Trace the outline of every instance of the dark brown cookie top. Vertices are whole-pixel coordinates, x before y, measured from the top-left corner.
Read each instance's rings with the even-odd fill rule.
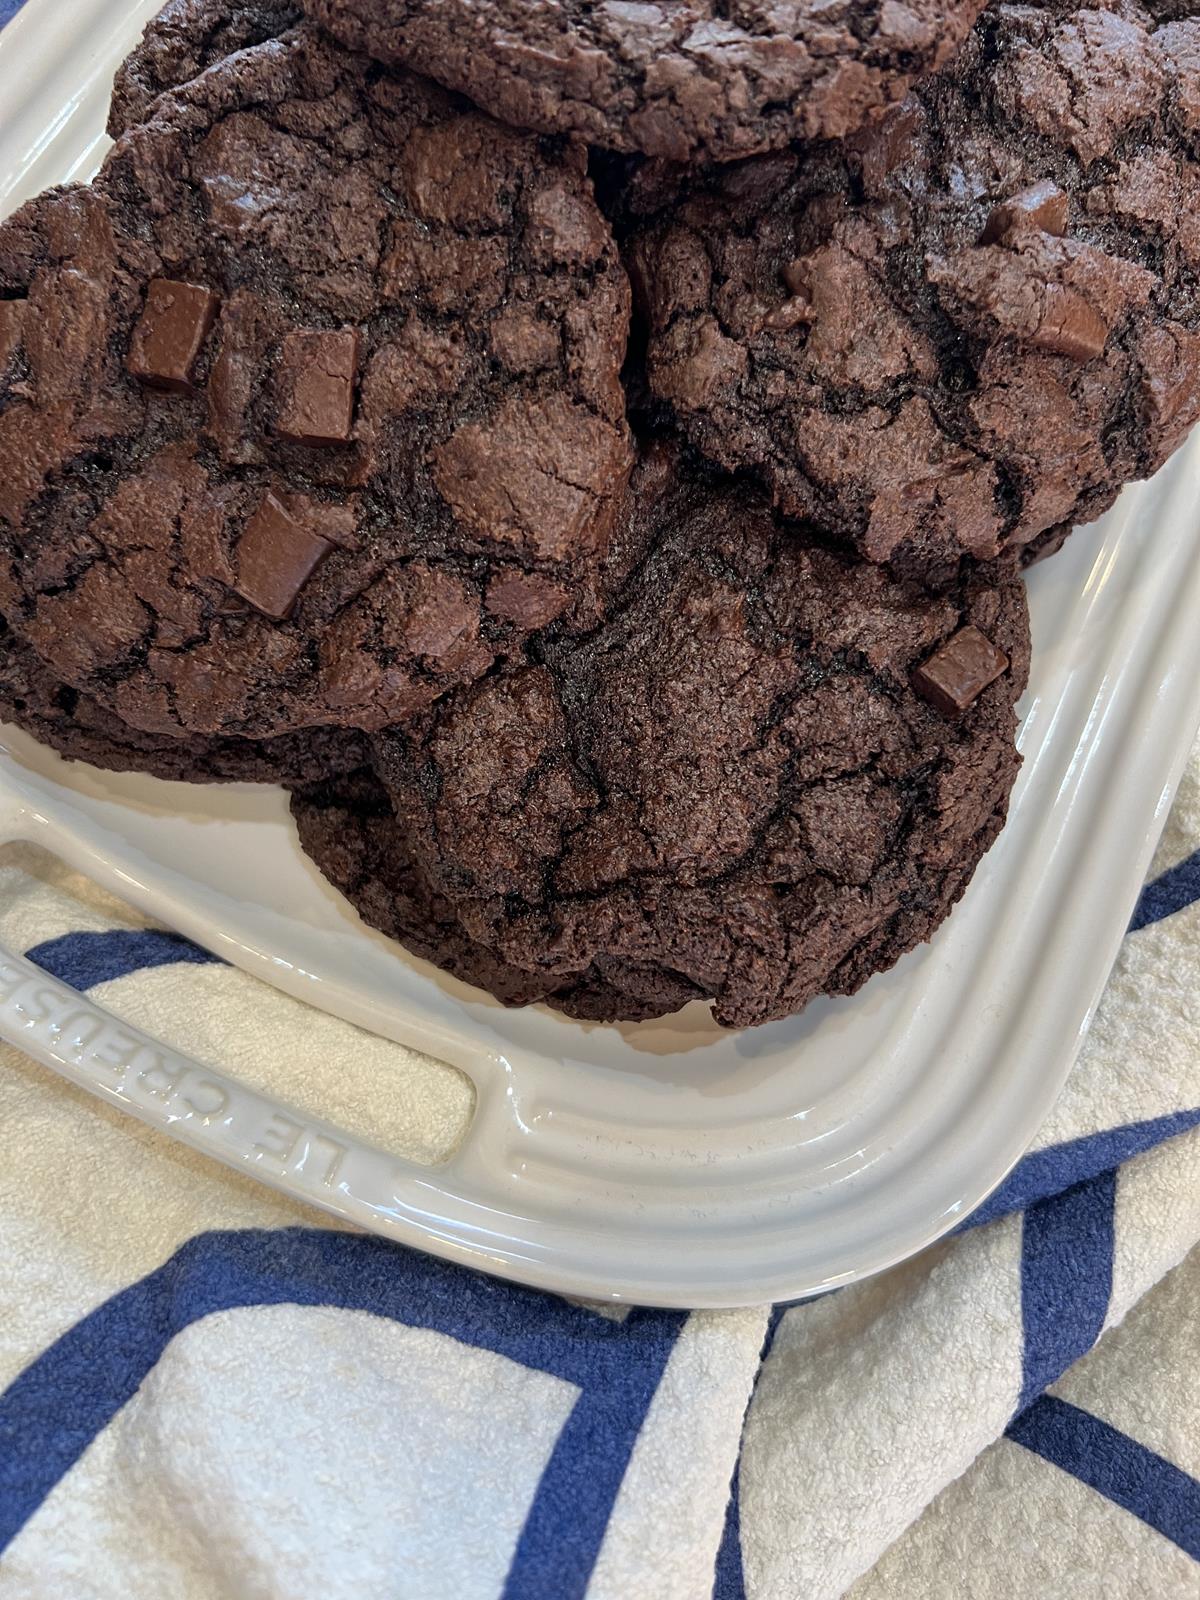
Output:
[[[982,558],[1100,514],[1124,482],[1154,472],[1200,414],[1200,178],[1198,174],[1200,19],[1159,26],[1144,8],[1119,2],[1105,8],[1056,3],[989,8],[954,64],[870,130],[843,144],[777,155],[692,177],[645,170],[634,180],[633,202],[670,208],[634,235],[630,268],[649,323],[648,383],[691,439],[723,467],[755,469],[788,513],[809,516],[874,558],[944,575],[963,553]]]
[[[365,922],[456,977],[515,1007],[543,1000],[572,1016],[599,1020],[660,1015],[701,996],[682,981],[648,972],[641,987],[622,986],[620,964],[612,962],[613,979],[605,978],[598,963],[577,979],[564,981],[511,965],[466,933],[451,902],[434,887],[406,847],[384,788],[367,768],[349,775],[297,788],[291,802],[301,845],[328,880],[351,902]]]
[[[310,785],[356,769],[370,758],[365,734],[334,728],[308,729],[269,740],[190,736],[178,739],[132,728],[87,696],[57,680],[28,645],[18,638],[0,617],[0,721],[14,724],[67,758],[108,770],[139,772],[165,779],[200,783],[237,782]]]
[[[1016,768],[1014,704],[1025,684],[1029,647],[1023,585],[1008,564],[964,576],[941,596],[818,545],[800,527],[778,523],[762,500],[743,486],[710,487],[657,452],[635,478],[636,542],[650,550],[607,621],[586,637],[550,637],[531,647],[528,658],[441,702],[409,737],[377,737],[377,768],[394,804],[394,836],[406,862],[455,913],[459,933],[505,967],[528,973],[565,1009],[572,992],[607,994],[608,1017],[650,1015],[697,995],[713,999],[718,1020],[740,1026],[795,1012],[817,993],[852,988],[934,930],[999,828]],[[399,928],[373,900],[363,914],[390,932]],[[457,943],[453,969],[464,975],[468,957]]]
[[[233,53],[277,37],[296,25],[302,15],[297,7],[274,0],[171,0],[148,24],[139,43],[115,75],[107,131],[114,139],[146,118],[157,96],[184,84]]]
[[[859,0],[661,0],[648,4],[597,4],[589,0],[304,0],[307,13],[350,47],[389,62],[402,62],[467,95],[504,121],[545,132],[575,134],[598,146],[679,161],[735,158],[780,147],[793,139],[837,138],[859,128],[873,112],[903,97],[910,86],[950,57],[982,8],[982,0],[911,0],[863,5]]]
[[[306,726],[380,727],[404,719],[572,607],[586,609],[603,565],[632,456],[619,377],[628,320],[628,284],[586,175],[584,151],[513,133],[412,75],[384,71],[303,30],[233,56],[171,96],[115,146],[94,186],[44,195],[0,228],[0,606],[55,674],[142,730],[268,737]]]

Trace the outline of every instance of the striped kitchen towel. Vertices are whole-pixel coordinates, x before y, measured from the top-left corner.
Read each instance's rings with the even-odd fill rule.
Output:
[[[559,1600],[822,1600],[826,1597],[1200,1596],[1200,1250],[1200,965],[1200,753],[1193,757],[1147,887],[1078,1066],[1036,1146],[961,1232],[890,1274],[799,1306],[728,1313],[612,1312],[541,1295],[342,1230],[93,1101],[6,1047],[0,1059],[0,1600],[292,1600],[295,1596]],[[451,1149],[470,1112],[469,1088],[454,1070],[310,1011],[134,915],[48,858],[17,848],[0,855],[0,940],[157,1034],[421,1161]]]

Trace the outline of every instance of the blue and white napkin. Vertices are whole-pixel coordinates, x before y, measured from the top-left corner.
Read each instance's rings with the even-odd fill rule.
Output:
[[[1200,1596],[1200,1250],[1200,1049],[1200,753],[1194,756],[1136,916],[1077,1068],[1034,1149],[962,1232],[888,1275],[797,1307],[727,1313],[611,1312],[540,1295],[342,1230],[93,1101],[10,1049],[0,1049],[0,1600],[290,1600],[307,1595],[398,1600],[824,1600],[828,1597]],[[455,1071],[311,1011],[153,927],[46,857],[13,850],[0,857],[0,940],[166,1038],[425,1160],[451,1148],[470,1111],[469,1090]]]

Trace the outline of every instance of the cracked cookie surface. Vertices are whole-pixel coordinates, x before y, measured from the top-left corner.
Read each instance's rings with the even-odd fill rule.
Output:
[[[433,709],[408,736],[377,736],[375,764],[393,812],[376,800],[360,827],[343,795],[298,801],[304,845],[371,923],[463,976],[520,1002],[541,998],[574,1016],[630,1020],[674,1010],[691,999],[712,1000],[718,1021],[741,1027],[796,1012],[819,992],[848,993],[932,932],[957,899],[1002,824],[1017,763],[1013,706],[1027,679],[1028,639],[1023,584],[1009,564],[963,576],[952,591],[938,595],[819,545],[798,526],[780,524],[761,497],[743,486],[710,486],[656,450],[634,477],[634,546],[647,553],[606,621],[584,638],[551,634],[531,647],[525,665],[508,665]],[[931,662],[951,665],[941,687],[970,698],[951,715],[938,711],[913,688],[912,675]],[[964,661],[941,655],[949,641],[984,635],[986,685],[964,687]],[[422,898],[438,904],[422,932]],[[339,818],[318,826],[322,804]]]
[[[273,0],[170,0],[145,28],[142,39],[116,73],[106,130],[113,139],[145,119],[158,95],[183,85],[233,53],[278,37],[302,20],[298,7]]]
[[[732,0],[661,0],[648,4],[602,4],[576,0],[304,0],[308,13],[348,46],[428,74],[515,126],[580,135],[594,145],[674,160],[729,159],[780,147],[791,140],[845,136],[951,55],[982,8],[983,0]]]
[[[395,818],[386,790],[368,767],[294,790],[290,803],[302,847],[329,881],[342,892],[369,925],[400,941],[413,953],[510,1005],[523,1005],[545,999],[548,985],[538,975],[508,964],[466,932],[451,901],[438,891],[399,837]],[[568,1003],[583,987],[566,985],[553,1003]]]
[[[628,324],[628,282],[591,191],[583,150],[511,132],[424,81],[354,58],[307,28],[237,54],[155,104],[152,117],[119,140],[92,188],[51,191],[0,227],[0,609],[56,676],[143,732],[268,738],[313,725],[369,729],[405,720],[451,687],[472,681],[536,629],[593,605],[632,456],[619,377]]]
[[[995,5],[985,13],[954,63],[870,129],[849,140],[688,176],[652,167],[634,177],[633,203],[647,210],[666,202],[662,217],[635,228],[628,259],[648,324],[649,388],[692,441],[725,468],[755,470],[788,514],[810,517],[873,559],[944,578],[964,554],[983,559],[1101,514],[1124,482],[1155,472],[1200,415],[1200,18],[1157,23],[1155,13],[1131,2],[1089,7],[1055,1],[1040,5]]]
[[[180,739],[135,730],[87,696],[57,680],[28,645],[15,636],[0,617],[0,720],[16,725],[69,760],[79,760],[106,770],[139,772],[163,779],[201,783],[314,784],[332,776],[355,772],[371,755],[366,736],[351,730],[314,728],[264,741],[195,735]]]

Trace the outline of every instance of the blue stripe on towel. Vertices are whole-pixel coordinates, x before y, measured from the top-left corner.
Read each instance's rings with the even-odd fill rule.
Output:
[[[25,0],[0,0],[0,29],[12,19],[23,4]]]
[[[1200,899],[1200,852],[1199,850],[1145,886],[1134,912],[1128,931],[1134,932],[1174,914]]]
[[[224,964],[220,958],[202,949],[178,934],[154,930],[113,929],[96,932],[73,932],[35,946],[26,952],[26,958],[61,981],[79,991],[135,972],[177,963]]]
[[[740,1452],[734,1468],[722,1537],[715,1564],[712,1600],[746,1600],[746,1594],[741,1546],[740,1517]],[[759,1365],[754,1384],[755,1390],[764,1364],[772,1349],[786,1306],[781,1304],[772,1308],[759,1358]],[[753,1389],[747,1411],[753,1400]],[[825,1295],[810,1297],[815,1300]]]
[[[741,1544],[740,1507],[740,1453],[733,1476],[721,1543],[717,1554],[711,1600],[746,1600],[746,1594]]]
[[[1200,1560],[1200,1483],[1163,1457],[1088,1412],[1055,1397],[1042,1396],[1008,1426],[1007,1437],[1071,1475],[1143,1521],[1196,1560]]]
[[[1187,1109],[1160,1117],[1103,1130],[1038,1151],[1024,1157],[1001,1184],[961,1226],[976,1226],[1023,1209],[1089,1178],[1096,1177],[1171,1137],[1200,1126],[1200,1109]]]
[[[595,1388],[586,1388],[563,1427],[543,1471],[517,1544],[500,1600],[583,1600],[625,1470],[674,1342],[674,1334],[664,1340],[661,1319],[670,1313],[631,1312],[620,1329],[621,1363]],[[631,1348],[640,1341],[642,1351]]]
[[[1091,1348],[1102,1330],[1111,1295],[1117,1174],[1111,1171],[1029,1208],[1022,1223],[1021,1296],[1024,1337],[1023,1372],[1018,1414],[1076,1360]]]
[[[0,1394],[0,1551],[6,1547],[92,1442],[136,1392],[173,1337],[203,1317],[225,1310],[282,1304],[362,1310],[482,1348],[577,1386],[580,1394],[536,1493],[508,1577],[506,1597],[554,1595],[559,1600],[584,1593],[632,1450],[687,1313],[633,1310],[623,1321],[368,1237],[312,1228],[210,1232],[188,1240],[163,1266],[102,1304],[58,1339]]]

